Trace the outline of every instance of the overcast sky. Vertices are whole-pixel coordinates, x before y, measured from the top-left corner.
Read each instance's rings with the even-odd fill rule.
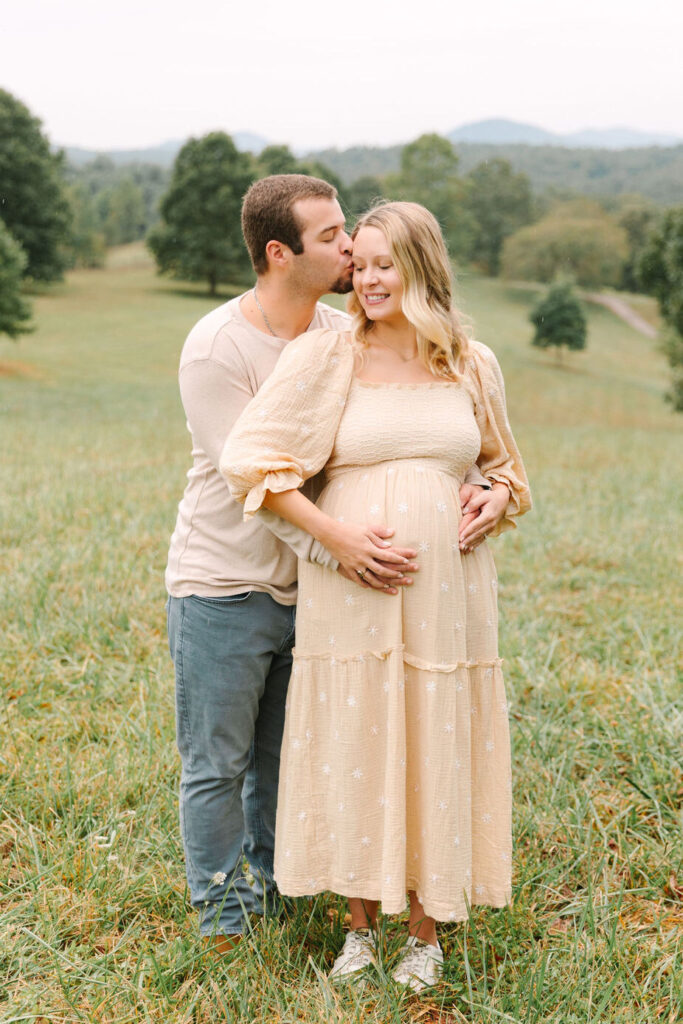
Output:
[[[52,142],[98,149],[144,146],[217,129],[252,132],[299,149],[402,142],[427,131],[446,132],[463,123],[495,116],[525,121],[556,131],[619,125],[683,135],[682,3],[670,0],[382,0],[331,5],[320,0],[126,0],[19,0],[4,5],[0,27],[0,86],[20,97],[41,120]]]

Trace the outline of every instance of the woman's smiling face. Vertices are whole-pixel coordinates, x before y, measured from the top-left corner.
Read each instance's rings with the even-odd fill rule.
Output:
[[[353,243],[353,287],[368,319],[375,321],[389,322],[405,318],[402,309],[403,286],[393,262],[387,240],[383,232],[377,227],[365,226],[358,231]]]

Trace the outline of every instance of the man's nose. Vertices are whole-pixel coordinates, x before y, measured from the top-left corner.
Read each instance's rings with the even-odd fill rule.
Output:
[[[343,253],[350,256],[352,254],[353,244],[351,237],[345,232],[342,232],[341,245]]]

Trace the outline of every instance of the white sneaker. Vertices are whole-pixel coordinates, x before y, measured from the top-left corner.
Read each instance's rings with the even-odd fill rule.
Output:
[[[414,936],[409,936],[404,946],[399,963],[392,976],[397,983],[409,986],[413,991],[418,992],[437,983],[441,975],[443,967],[443,953],[439,944],[434,946]]]
[[[359,972],[371,964],[376,964],[376,947],[373,932],[369,929],[353,930],[348,932],[342,949],[337,957],[329,974],[330,979],[339,980]]]

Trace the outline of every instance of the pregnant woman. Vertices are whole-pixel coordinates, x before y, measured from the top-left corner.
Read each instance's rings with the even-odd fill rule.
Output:
[[[361,588],[309,562],[300,564],[295,656],[282,750],[274,872],[281,892],[295,896],[330,890],[349,898],[352,926],[331,976],[351,976],[375,959],[374,927],[379,903],[391,915],[410,907],[409,934],[393,977],[418,991],[438,979],[443,959],[435,923],[465,920],[468,904],[506,905],[511,894],[511,779],[507,707],[497,643],[497,575],[487,543],[481,543],[488,522],[497,534],[531,506],[525,471],[507,419],[503,381],[496,358],[486,346],[468,339],[452,304],[450,264],[438,225],[427,209],[412,203],[388,203],[370,210],[354,229],[352,332],[313,331],[288,345],[269,379],[240,418],[224,449],[221,469],[249,517],[263,504],[308,531],[363,580],[374,571],[369,538],[373,523],[396,523],[395,543],[419,550],[420,570],[411,586],[390,600],[369,587]],[[495,490],[486,510],[460,537],[459,487],[474,462]],[[299,492],[300,483],[324,467],[327,484],[316,506]]]

